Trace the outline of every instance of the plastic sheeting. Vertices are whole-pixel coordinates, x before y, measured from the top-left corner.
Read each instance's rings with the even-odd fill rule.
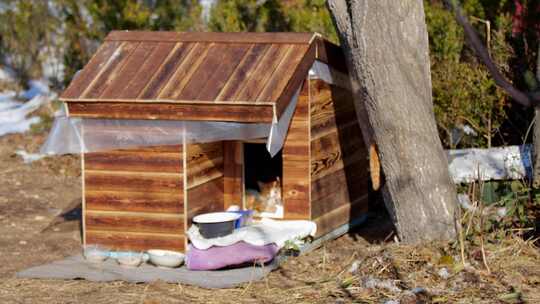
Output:
[[[271,156],[276,155],[282,148],[297,102],[300,90],[299,88],[278,121],[276,118],[271,124],[261,123],[244,123],[209,121],[186,121],[152,120],[102,119],[90,119],[69,117],[60,114],[55,120],[47,140],[41,148],[41,154],[68,154],[93,152],[149,146],[166,145],[178,145],[194,143],[201,143],[225,140],[246,140],[267,138],[266,146]],[[320,79],[333,85],[335,77],[346,77],[330,68],[324,63],[316,61],[309,72],[310,79]]]

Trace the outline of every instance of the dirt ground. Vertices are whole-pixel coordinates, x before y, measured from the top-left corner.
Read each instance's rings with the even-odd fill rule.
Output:
[[[19,149],[36,152],[44,139],[42,135],[8,135],[0,138],[0,278],[0,303],[143,303],[147,304],[164,303],[393,303],[540,303],[540,254],[531,242],[513,239],[487,245],[489,272],[478,259],[477,247],[473,245],[467,250],[468,263],[463,268],[457,261],[459,251],[451,244],[434,243],[427,246],[404,246],[393,242],[391,225],[385,215],[371,215],[367,223],[360,229],[333,241],[314,251],[299,257],[290,259],[279,269],[270,274],[265,281],[249,283],[234,289],[210,290],[183,285],[158,282],[151,284],[135,284],[122,282],[96,283],[79,280],[31,280],[14,278],[17,271],[63,258],[80,251],[79,213],[73,212],[61,216],[62,211],[74,208],[81,200],[79,158],[72,156],[49,158],[26,164],[14,152]]]

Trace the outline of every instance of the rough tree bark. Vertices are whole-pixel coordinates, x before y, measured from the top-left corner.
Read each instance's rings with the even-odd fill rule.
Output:
[[[535,112],[533,136],[533,188],[540,188],[540,107],[537,105],[535,108]],[[536,85],[535,90],[540,91],[540,42],[538,46],[536,69],[536,74],[535,72],[536,80]]]
[[[352,78],[357,115],[365,131],[366,142],[376,143],[381,165],[385,176],[385,183],[382,189],[386,206],[392,216],[401,240],[410,243],[439,239],[454,239],[456,234],[455,217],[457,202],[455,187],[449,176],[447,160],[437,132],[433,109],[427,32],[422,0],[329,0],[328,5],[339,33],[341,44],[344,49]]]

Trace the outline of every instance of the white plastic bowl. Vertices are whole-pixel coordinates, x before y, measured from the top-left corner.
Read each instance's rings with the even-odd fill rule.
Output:
[[[119,264],[124,267],[133,268],[137,267],[144,261],[142,252],[119,252],[116,259],[118,263]]]
[[[159,267],[174,268],[180,266],[184,262],[185,256],[184,254],[179,252],[174,251],[155,249],[146,251],[148,252],[150,262]]]
[[[86,260],[92,263],[100,263],[104,261],[109,257],[109,253],[108,249],[102,246],[98,245],[90,244],[92,245],[85,245],[83,248],[83,254]]]

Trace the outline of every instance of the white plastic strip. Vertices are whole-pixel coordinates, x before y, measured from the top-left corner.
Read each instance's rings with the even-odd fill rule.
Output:
[[[256,123],[242,123],[211,121],[185,121],[151,120],[97,119],[72,118],[62,115],[56,117],[48,138],[40,152],[44,154],[61,154],[94,152],[138,147],[164,145],[179,145],[183,143],[183,134],[186,134],[186,143],[200,143],[225,140],[246,140],[267,138],[266,148],[273,157],[282,149],[289,126],[295,111],[300,91],[299,87],[295,94],[279,120],[274,120],[272,124]],[[322,62],[316,61],[309,72],[310,79],[321,79],[328,83],[333,84],[342,77],[347,77],[332,69]]]

